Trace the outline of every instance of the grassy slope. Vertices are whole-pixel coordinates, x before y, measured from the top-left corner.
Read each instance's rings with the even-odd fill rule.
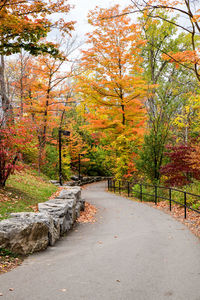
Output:
[[[0,219],[7,218],[11,212],[35,211],[37,206],[37,203],[46,201],[57,189],[57,187],[50,183],[48,178],[43,175],[39,175],[36,171],[31,169],[28,167],[22,171],[10,176],[9,180],[8,180],[4,189],[0,189]]]

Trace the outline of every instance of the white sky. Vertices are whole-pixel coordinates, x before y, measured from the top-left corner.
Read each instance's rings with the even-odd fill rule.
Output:
[[[76,6],[75,7],[68,16],[75,21],[77,21],[76,28],[76,33],[79,37],[84,35],[84,34],[90,30],[90,26],[87,22],[87,15],[89,11],[90,10],[95,8],[95,6],[99,6],[105,8],[109,7],[116,4],[120,4],[123,7],[127,6],[131,4],[131,0],[69,0],[70,5],[71,4]]]

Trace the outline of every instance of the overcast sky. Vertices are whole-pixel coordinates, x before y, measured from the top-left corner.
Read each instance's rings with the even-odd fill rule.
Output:
[[[70,5],[71,4],[76,6],[75,7],[72,11],[71,9],[70,17],[75,21],[77,21],[76,28],[76,32],[78,36],[82,35],[90,30],[90,27],[87,22],[87,15],[89,11],[90,10],[95,8],[95,6],[99,6],[105,8],[106,8],[113,5],[118,4],[122,5],[123,7],[131,4],[131,0],[69,0]]]

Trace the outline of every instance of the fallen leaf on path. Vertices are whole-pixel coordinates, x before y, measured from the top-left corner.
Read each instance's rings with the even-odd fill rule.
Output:
[[[11,256],[6,256],[0,255],[0,274],[5,273],[20,265],[22,263],[23,259],[21,258],[15,258]]]
[[[77,220],[78,223],[95,223],[96,221],[96,219],[94,217],[97,211],[97,208],[89,203],[87,202],[85,202],[85,210],[83,211],[81,211],[80,216]]]

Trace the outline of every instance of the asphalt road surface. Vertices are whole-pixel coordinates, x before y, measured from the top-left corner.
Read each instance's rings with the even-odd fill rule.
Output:
[[[85,200],[98,207],[97,222],[93,224],[78,224],[67,236],[62,238],[54,247],[49,247],[46,251],[32,255],[19,267],[12,271],[0,276],[0,292],[4,294],[0,299],[31,300],[55,300],[59,299],[76,300],[160,300],[164,299],[191,300],[200,300],[200,241],[183,225],[175,220],[169,215],[143,204],[109,193],[105,192],[105,183],[99,183],[88,186],[83,192]],[[10,287],[14,291],[9,291]]]

